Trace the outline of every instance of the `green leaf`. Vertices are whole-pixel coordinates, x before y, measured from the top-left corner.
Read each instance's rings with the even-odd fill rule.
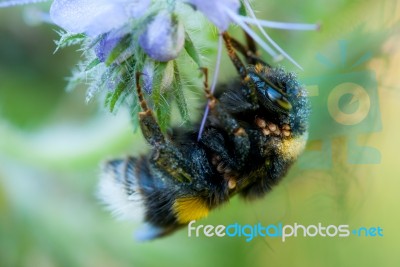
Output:
[[[164,70],[163,70],[161,82],[161,93],[163,93],[166,91],[171,90],[172,85],[175,78],[175,72],[174,61],[168,61],[166,66]]]
[[[171,101],[170,92],[167,92],[161,95],[161,101],[158,106],[156,110],[157,117],[160,127],[163,132],[166,132],[167,128],[169,127],[171,119],[171,107],[170,103]]]
[[[111,92],[107,92],[104,103],[105,108],[106,107],[110,104],[112,96],[113,96],[113,93]]]
[[[109,100],[109,106],[110,112],[113,112],[115,108],[115,106],[122,93],[127,89],[127,84],[125,80],[123,78],[123,81],[119,83],[117,87],[113,93]]]
[[[85,71],[89,71],[90,70],[102,62],[97,58],[96,58],[93,60],[86,66]]]
[[[139,119],[138,114],[140,111],[140,106],[136,97],[133,98],[133,103],[130,107],[130,112],[132,123],[134,133],[135,132],[139,129]]]
[[[179,112],[183,121],[183,123],[187,123],[189,120],[189,113],[185,97],[183,91],[180,75],[178,67],[176,62],[174,62],[175,77],[174,82],[174,88],[173,92],[175,100],[177,104]]]
[[[85,40],[86,36],[86,35],[81,33],[77,34],[73,34],[61,32],[57,32],[60,36],[60,40],[56,41],[55,42],[57,46],[55,51],[53,52],[55,53],[61,48],[63,48],[69,46],[80,44]]]
[[[247,13],[246,8],[242,2],[241,3],[239,11],[239,14],[242,16],[247,16]]]
[[[165,105],[165,98],[162,93],[161,86],[162,88],[162,81],[166,67],[167,67],[167,63],[159,63],[153,83],[152,98],[154,105],[155,112],[157,116],[158,122],[160,126],[161,130],[165,132],[168,122],[165,121],[168,120],[168,116],[165,114],[168,113],[170,109],[166,106]]]
[[[131,43],[131,35],[125,35],[120,41],[113,49],[110,53],[108,57],[105,62],[107,66],[110,66],[121,54],[127,50]]]
[[[201,62],[199,54],[192,41],[188,33],[186,31],[185,36],[185,44],[184,46],[187,53],[198,66],[200,69],[202,66],[202,62]]]

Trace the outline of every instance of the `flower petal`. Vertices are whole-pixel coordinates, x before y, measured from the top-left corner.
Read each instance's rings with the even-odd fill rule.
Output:
[[[120,27],[127,22],[132,17],[138,16],[142,14],[147,10],[150,0],[138,0],[134,1],[130,0],[76,0],[55,0],[52,5],[50,11],[50,15],[54,23],[55,23],[69,32],[78,33],[85,33],[92,37]]]
[[[230,17],[225,10],[229,10],[237,14],[240,7],[240,0],[184,0],[192,5],[206,16],[221,32],[228,30],[229,25],[232,21]]]
[[[50,1],[48,0],[0,0],[0,8],[7,7],[9,7],[19,5],[31,4],[43,2]]]
[[[151,3],[151,0],[117,0],[114,2],[119,2],[125,6],[125,9],[128,15],[133,18],[137,18],[143,15],[147,10]]]

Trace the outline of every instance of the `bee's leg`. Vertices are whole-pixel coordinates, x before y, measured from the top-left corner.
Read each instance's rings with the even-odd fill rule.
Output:
[[[206,68],[202,68],[205,77],[204,82],[204,88],[206,96],[209,101],[209,107],[212,115],[216,117],[224,130],[228,134],[233,137],[234,147],[235,145],[235,151],[238,151],[236,158],[236,163],[239,168],[246,162],[249,153],[250,147],[250,142],[248,136],[246,132],[239,124],[236,120],[220,103],[211,92],[208,86],[208,72]]]
[[[165,139],[160,127],[157,122],[153,114],[152,110],[148,107],[143,95],[139,81],[140,77],[140,73],[136,73],[136,85],[137,93],[140,105],[142,110],[139,114],[139,120],[141,129],[144,137],[149,144],[153,146],[157,146],[161,144],[165,143]]]
[[[205,130],[200,141],[202,143],[206,146],[208,150],[212,152],[212,164],[216,167],[219,172],[223,172],[226,168],[231,169],[235,167],[236,163],[232,156],[228,153],[230,152],[226,149],[227,144],[222,134],[212,127],[211,129]]]
[[[236,68],[241,77],[242,81],[242,83],[246,85],[246,86],[249,90],[249,92],[245,92],[245,95],[247,95],[249,101],[255,105],[258,101],[257,98],[256,85],[252,81],[248,74],[247,68],[246,67],[240,59],[235,50],[235,48],[232,43],[232,39],[228,33],[224,31],[223,36],[223,40],[224,38],[226,48],[228,52],[228,55]]]
[[[247,47],[246,47],[241,43],[237,40],[235,38],[231,37],[230,38],[231,43],[234,48],[245,57],[248,64],[257,65],[255,64],[260,63],[262,64],[270,67],[270,65],[261,59],[258,54],[254,40],[246,33],[245,32],[246,37]]]
[[[236,68],[239,74],[241,75],[242,79],[245,79],[247,75],[247,71],[244,64],[243,63],[237,54],[234,47],[232,43],[232,39],[228,33],[226,32],[225,31],[222,35],[225,42],[226,50],[227,48],[228,55],[231,60]]]
[[[139,121],[142,132],[147,142],[155,148],[153,151],[152,161],[156,164],[158,168],[162,169],[168,173],[177,180],[182,181],[190,181],[191,177],[190,173],[182,167],[178,168],[172,166],[189,166],[188,161],[177,147],[172,142],[167,142],[153,114],[152,110],[148,107],[143,95],[139,81],[140,73],[136,73],[136,84],[137,92],[141,107],[143,111],[139,113]]]

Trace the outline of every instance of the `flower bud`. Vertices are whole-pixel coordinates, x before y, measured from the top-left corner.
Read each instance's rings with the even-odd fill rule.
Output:
[[[112,36],[108,33],[101,38],[101,39],[95,47],[94,50],[97,57],[101,62],[105,62],[110,54],[113,50],[118,44],[122,38],[122,36]]]
[[[150,94],[152,93],[153,85],[153,81],[155,74],[155,67],[154,62],[153,60],[148,58],[145,63],[142,71],[143,75],[143,87],[144,91],[148,94]]]
[[[185,40],[185,33],[183,25],[174,14],[172,14],[165,12],[160,12],[154,19],[147,27],[144,33],[140,36],[139,40],[139,44],[148,55],[155,60],[165,62],[176,58],[183,47]]]

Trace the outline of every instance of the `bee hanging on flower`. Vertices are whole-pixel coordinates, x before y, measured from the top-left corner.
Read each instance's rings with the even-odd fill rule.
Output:
[[[147,228],[138,233],[138,239],[153,239],[173,232],[191,221],[203,218],[213,209],[237,194],[250,199],[265,195],[286,173],[303,149],[307,135],[308,102],[305,91],[298,83],[295,76],[271,65],[259,58],[256,48],[257,44],[275,60],[283,56],[300,68],[299,64],[274,42],[265,31],[264,27],[287,29],[314,30],[318,25],[283,23],[257,20],[248,0],[171,0],[167,1],[155,0],[54,0],[50,9],[50,19],[64,30],[57,47],[80,43],[85,59],[71,79],[71,84],[89,77],[88,101],[97,92],[106,92],[106,103],[112,112],[121,101],[129,104],[135,120],[151,149],[150,153],[144,156],[113,160],[105,163],[104,176],[100,184],[100,195],[113,211],[122,216],[143,215]],[[175,101],[184,121],[190,118],[184,94],[178,59],[184,50],[204,73],[204,91],[208,102],[198,129],[191,128],[173,129],[170,135],[165,134],[170,118],[170,102]],[[218,51],[213,81],[209,89],[208,82],[208,72],[200,60],[201,54],[192,40],[180,13],[179,4],[192,6],[191,12],[200,12],[219,30]],[[218,95],[214,95],[220,64],[223,41],[239,76]],[[245,33],[247,42],[245,46],[226,32],[231,24],[238,24]],[[35,2],[36,1],[0,1],[0,7]],[[262,34],[258,36],[250,25],[255,25]]]

